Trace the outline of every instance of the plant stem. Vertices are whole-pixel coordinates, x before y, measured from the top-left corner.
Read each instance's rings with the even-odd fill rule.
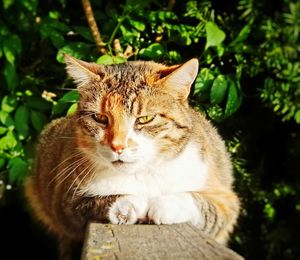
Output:
[[[100,53],[104,54],[108,51],[107,50],[104,46],[105,46],[105,44],[102,39],[101,35],[96,22],[94,16],[90,1],[88,0],[82,0],[82,3],[83,7],[87,20],[89,26],[95,42],[97,47],[100,52]]]
[[[125,20],[126,16],[124,15],[122,15],[113,31],[110,37],[108,43],[107,41],[107,46],[109,50],[110,54],[112,54],[112,48],[111,46],[116,34],[120,27],[123,21]]]

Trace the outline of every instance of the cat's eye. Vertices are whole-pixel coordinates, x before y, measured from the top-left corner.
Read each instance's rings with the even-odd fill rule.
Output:
[[[145,115],[147,116],[143,116],[136,119],[138,120],[136,120],[138,124],[145,124],[150,122],[156,117],[153,115]]]
[[[95,113],[96,114],[92,114],[94,115],[92,116],[94,120],[98,123],[105,125],[109,125],[108,124],[109,121],[107,116]]]

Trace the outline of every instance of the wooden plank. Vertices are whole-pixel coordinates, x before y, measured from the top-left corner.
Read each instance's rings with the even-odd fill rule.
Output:
[[[206,236],[197,228],[189,224],[167,225],[116,225],[91,223],[87,229],[86,238],[83,248],[82,255],[82,260],[109,260],[113,259],[130,260],[158,260],[162,259],[166,260],[173,259],[195,259],[199,260],[204,259],[220,259],[241,260],[243,258],[231,250],[215,242]]]

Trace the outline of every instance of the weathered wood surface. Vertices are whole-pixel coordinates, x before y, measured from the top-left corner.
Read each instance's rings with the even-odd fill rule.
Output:
[[[82,260],[108,260],[112,259],[125,260],[144,260],[148,259],[155,260],[161,259],[165,260],[174,259],[196,259],[217,260],[221,259],[240,260],[243,258],[231,250],[215,242],[211,239],[207,237],[199,230],[195,227],[189,224],[169,225],[115,225],[91,223],[87,229],[86,240],[83,247],[82,256]]]

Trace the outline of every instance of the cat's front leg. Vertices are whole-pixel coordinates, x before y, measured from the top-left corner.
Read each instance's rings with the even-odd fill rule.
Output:
[[[148,200],[146,197],[133,195],[125,195],[120,197],[113,203],[109,209],[108,213],[108,217],[111,223],[116,224],[134,224],[138,222],[139,221],[144,222],[146,218],[148,207]]]
[[[175,194],[165,195],[158,197],[152,198],[149,203],[148,219],[156,224],[172,224],[179,223],[190,222],[196,225],[201,223],[202,221],[201,217],[200,212],[191,193],[179,193]]]

